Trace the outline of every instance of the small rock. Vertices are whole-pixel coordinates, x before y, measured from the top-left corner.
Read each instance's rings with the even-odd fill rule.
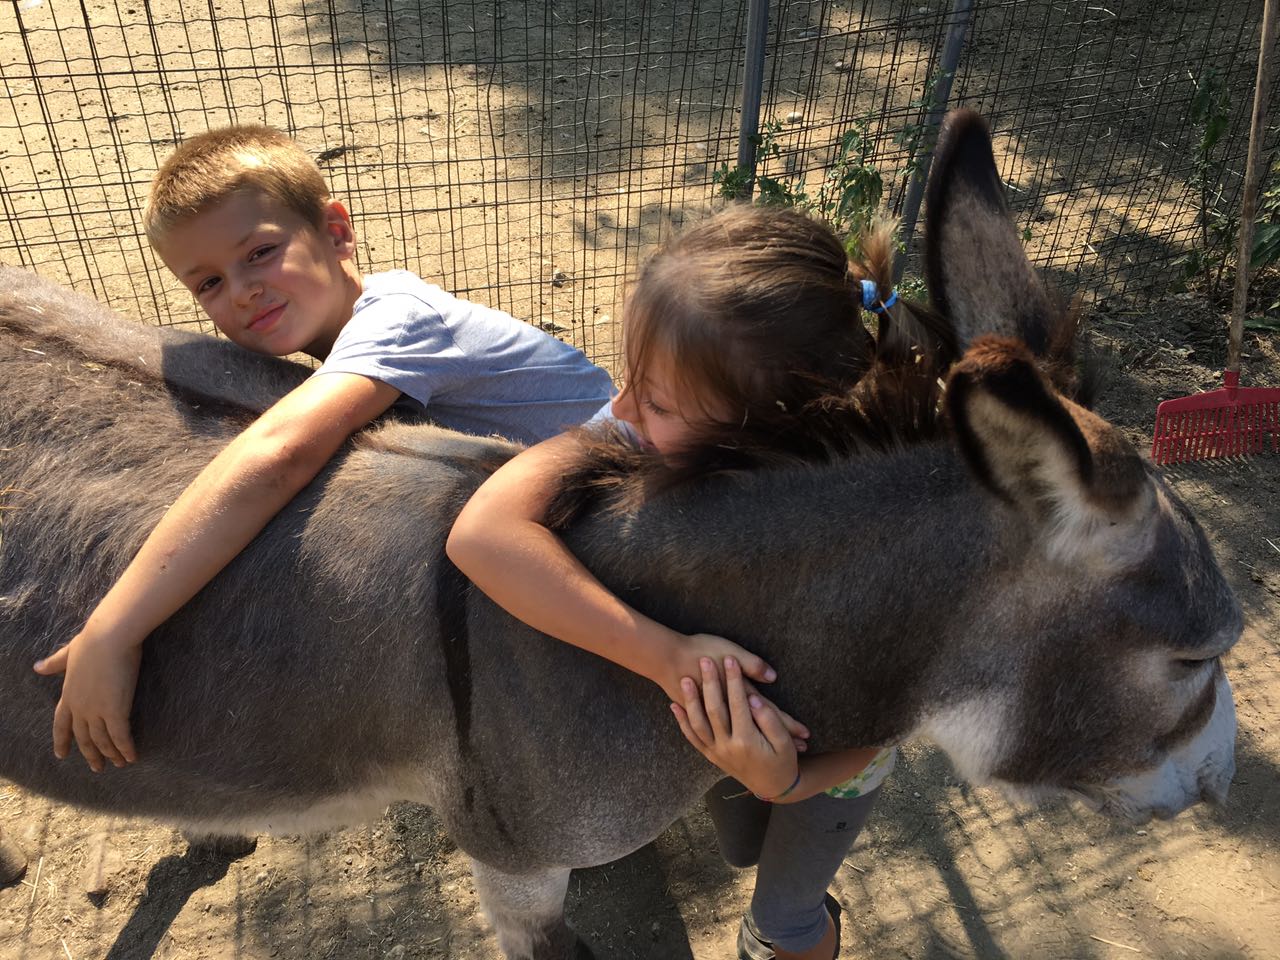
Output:
[[[107,833],[96,833],[89,838],[82,882],[82,890],[91,900],[104,897],[110,885],[112,878],[124,867],[124,860],[120,853],[112,846]]]
[[[611,315],[607,313],[603,313],[593,320],[593,325],[601,325],[611,323]]]
[[[785,120],[788,123],[799,123],[803,118],[803,114],[799,111],[791,111],[786,115]]]
[[[833,65],[834,69],[839,72],[849,72],[852,68],[851,63],[841,60],[835,62]]]
[[[553,270],[551,278],[551,285],[558,288],[563,286],[571,279],[569,274],[561,269],[557,268]]]
[[[388,960],[400,960],[406,956],[406,947],[402,944],[395,944],[387,953]]]
[[[344,858],[345,864],[350,865],[353,863],[353,857],[349,855]]]

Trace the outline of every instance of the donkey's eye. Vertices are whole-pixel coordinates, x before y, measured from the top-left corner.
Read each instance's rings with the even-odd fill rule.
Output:
[[[1182,679],[1200,671],[1206,666],[1215,662],[1218,657],[1199,658],[1201,659],[1181,658],[1173,661],[1175,679]]]

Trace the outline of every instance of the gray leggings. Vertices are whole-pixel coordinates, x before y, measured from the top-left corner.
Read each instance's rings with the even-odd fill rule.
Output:
[[[736,779],[724,778],[707,792],[706,800],[723,858],[736,868],[757,865],[757,878],[750,912],[763,938],[786,950],[799,953],[815,946],[826,932],[825,896],[829,885],[855,841],[879,793],[878,788],[865,795],[847,800],[822,794],[794,804],[771,804],[754,798]]]

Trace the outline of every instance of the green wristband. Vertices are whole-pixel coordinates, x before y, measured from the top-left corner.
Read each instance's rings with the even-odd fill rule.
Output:
[[[787,796],[794,791],[799,784],[801,779],[801,773],[798,767],[796,777],[790,786],[780,793],[772,797],[762,797],[757,794],[752,794],[758,799],[762,801],[771,803],[776,802]]]

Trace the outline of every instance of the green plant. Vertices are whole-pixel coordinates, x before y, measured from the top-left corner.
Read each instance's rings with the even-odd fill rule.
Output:
[[[1280,260],[1280,161],[1273,161],[1269,167],[1266,186],[1262,191],[1259,199],[1256,223],[1250,258],[1250,269],[1260,270],[1273,265]]]
[[[932,151],[938,130],[929,125],[928,116],[933,103],[935,86],[946,74],[939,72],[927,78],[920,95],[908,104],[908,108],[916,118],[905,123],[902,129],[894,138],[894,142],[902,148],[908,159],[899,173],[904,184],[908,181],[919,167],[924,158],[922,154]],[[930,135],[926,142],[926,134]]]
[[[1222,294],[1222,278],[1226,269],[1234,264],[1239,231],[1239,216],[1225,201],[1220,172],[1219,148],[1228,128],[1230,107],[1229,93],[1218,70],[1211,67],[1198,81],[1194,80],[1195,89],[1188,111],[1188,118],[1199,133],[1190,181],[1199,193],[1200,246],[1192,249],[1182,262],[1185,281],[1203,275],[1207,291],[1215,298]],[[1250,270],[1262,270],[1280,263],[1280,162],[1273,160],[1268,166],[1255,215],[1255,228],[1248,265]]]
[[[760,172],[781,157],[781,148],[778,141],[783,129],[782,123],[776,119],[766,121],[760,131],[751,138],[756,147],[756,174],[754,181],[750,170],[740,166],[731,168],[726,164],[713,173],[713,183],[717,185],[722,196],[733,199],[743,198],[754,187],[757,203],[804,207],[808,204],[808,197],[804,190],[803,177],[798,182],[789,176],[779,178]]]
[[[1194,91],[1188,110],[1188,120],[1199,135],[1193,159],[1191,184],[1199,193],[1201,240],[1199,248],[1193,248],[1183,262],[1184,279],[1189,280],[1203,273],[1207,289],[1216,298],[1220,292],[1222,274],[1227,262],[1236,228],[1236,219],[1224,201],[1222,186],[1218,174],[1218,149],[1229,123],[1229,93],[1217,67],[1210,67],[1198,80],[1193,78]]]
[[[764,124],[757,138],[757,172],[754,182],[756,202],[765,205],[783,205],[808,211],[828,221],[845,242],[851,253],[855,253],[859,236],[876,213],[883,193],[883,183],[879,171],[871,162],[871,143],[864,120],[857,122],[842,136],[834,158],[816,191],[810,193],[806,188],[804,175],[784,172],[775,175],[771,170],[783,156],[779,140],[783,130],[782,122],[771,120]],[[725,165],[713,173],[713,180],[724,197],[737,198],[744,196],[752,182],[750,171]]]
[[[855,122],[852,128],[843,134],[832,165],[828,170],[816,195],[809,204],[809,209],[828,220],[840,235],[846,236],[846,246],[853,254],[859,236],[870,223],[877,211],[883,194],[883,183],[880,173],[871,162],[871,144],[865,122]]]

